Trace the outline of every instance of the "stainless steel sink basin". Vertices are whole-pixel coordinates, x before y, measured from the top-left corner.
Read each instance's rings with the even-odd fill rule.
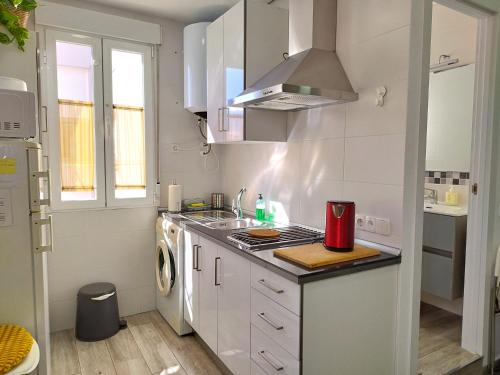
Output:
[[[223,220],[204,224],[206,227],[217,230],[226,230],[241,229],[254,227],[258,227],[263,225],[261,222],[254,219],[248,218],[241,219]]]

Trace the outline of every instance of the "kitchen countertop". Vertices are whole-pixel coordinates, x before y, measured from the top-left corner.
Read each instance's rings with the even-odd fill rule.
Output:
[[[199,235],[206,238],[215,243],[248,259],[253,262],[262,266],[296,283],[301,284],[324,279],[346,275],[377,268],[401,263],[401,256],[392,254],[382,250],[379,256],[362,259],[350,262],[346,262],[313,269],[309,269],[293,263],[275,257],[273,253],[274,249],[251,251],[239,248],[237,244],[228,240],[227,236],[233,231],[229,230],[215,230],[189,220],[177,214],[173,214],[165,213],[168,217],[178,224]]]

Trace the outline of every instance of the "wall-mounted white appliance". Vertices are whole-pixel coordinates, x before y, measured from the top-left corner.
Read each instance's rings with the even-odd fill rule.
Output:
[[[13,88],[17,85],[7,84],[5,77],[0,77],[0,138],[33,138],[36,134],[36,114],[32,113],[35,108],[35,95],[31,92],[8,89],[1,89],[5,87]]]
[[[47,282],[47,252],[52,250],[51,217],[45,214],[45,209],[49,204],[49,195],[48,172],[41,172],[41,149],[39,144],[25,139],[34,137],[36,133],[36,110],[33,92],[0,89],[0,115],[2,126],[0,132],[0,302],[0,322],[17,324],[26,328],[37,341],[40,351],[40,360],[38,368],[33,374],[44,375],[50,374],[50,347]]]
[[[210,22],[201,22],[186,26],[184,29],[184,108],[197,115],[206,118],[207,106],[207,80],[206,57],[206,29]]]

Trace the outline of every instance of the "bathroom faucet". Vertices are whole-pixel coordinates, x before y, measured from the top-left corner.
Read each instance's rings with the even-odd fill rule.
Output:
[[[241,206],[241,201],[243,194],[247,191],[246,187],[242,187],[237,196],[235,200],[233,197],[232,207],[232,211],[236,216],[237,219],[241,219],[243,218],[243,214]]]
[[[427,202],[435,204],[439,203],[438,202],[438,194],[437,190],[428,188],[425,188],[424,191],[424,201]]]

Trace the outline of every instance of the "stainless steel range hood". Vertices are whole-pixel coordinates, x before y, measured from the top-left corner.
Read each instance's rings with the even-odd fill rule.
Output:
[[[291,55],[235,98],[229,102],[230,106],[273,110],[292,111],[308,109],[321,106],[344,103],[358,100],[358,95],[354,91],[335,51],[337,0],[289,0],[290,23],[289,21],[290,32],[289,47]]]

